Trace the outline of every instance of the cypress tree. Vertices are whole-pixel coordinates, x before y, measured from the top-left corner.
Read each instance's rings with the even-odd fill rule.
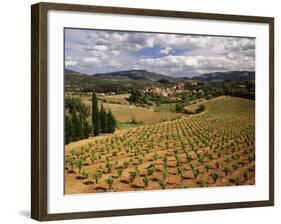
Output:
[[[65,144],[67,144],[71,142],[73,137],[73,127],[70,117],[71,116],[65,115]]]
[[[80,120],[76,114],[75,113],[72,117],[73,131],[74,131],[73,136],[74,134],[74,140],[79,140],[83,138],[83,133],[82,124]]]
[[[83,134],[85,138],[88,138],[91,131],[91,128],[87,121],[85,121],[83,125]]]
[[[100,134],[100,115],[98,107],[98,100],[96,95],[95,92],[93,92],[92,97],[92,123],[94,135],[97,136]]]
[[[114,133],[114,132],[116,128],[116,121],[111,111],[109,109],[109,112],[107,114],[107,132],[110,133]]]
[[[101,131],[102,133],[106,133],[107,131],[107,115],[105,109],[103,108],[103,104],[101,105],[100,114],[100,121]]]

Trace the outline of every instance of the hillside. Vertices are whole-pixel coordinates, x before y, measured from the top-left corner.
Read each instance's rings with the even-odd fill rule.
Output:
[[[255,72],[251,71],[230,71],[226,72],[221,72],[207,73],[199,76],[195,76],[191,78],[185,78],[189,80],[208,81],[224,81],[229,80],[233,81],[242,80],[254,80],[255,78]]]
[[[255,72],[247,71],[240,71],[218,72],[204,74],[199,76],[195,76],[191,78],[180,78],[172,77],[144,70],[131,70],[121,71],[106,73],[102,73],[90,75],[82,74],[78,72],[73,70],[65,69],[65,88],[78,88],[91,89],[95,87],[96,91],[105,92],[112,91],[116,92],[123,93],[127,92],[128,88],[135,88],[167,86],[177,83],[184,80],[195,80],[207,82],[222,81],[231,80],[229,81],[248,80],[255,80]]]
[[[166,80],[169,81],[177,80],[174,78],[160,74],[155,73],[144,70],[129,70],[125,71],[120,71],[108,73],[94,74],[93,76],[97,78],[108,79],[118,79],[119,81],[132,80],[136,80],[153,81],[153,82]]]
[[[81,73],[73,70],[68,69],[64,69],[64,73],[67,75],[73,74],[82,75]]]
[[[110,89],[110,91],[118,92],[130,88],[139,88],[145,86],[160,86],[167,85],[173,82],[177,81],[177,79],[164,75],[146,71],[147,70],[131,70],[114,72],[108,73],[104,73],[89,75],[82,74],[78,72],[71,70],[65,69],[65,87],[70,88],[96,88],[97,91],[106,91],[106,89]]]
[[[174,120],[117,131],[113,134],[104,135],[73,142],[65,146],[65,194],[110,192],[188,188],[210,187],[242,185],[255,185],[255,106],[253,101],[239,98],[222,96],[204,103],[207,110],[203,113],[182,117]],[[75,162],[82,158],[86,158],[80,168],[75,165],[71,165],[71,162]]]

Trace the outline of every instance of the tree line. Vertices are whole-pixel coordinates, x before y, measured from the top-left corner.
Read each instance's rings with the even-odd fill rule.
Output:
[[[117,124],[115,119],[111,111],[106,111],[102,104],[100,110],[98,107],[98,100],[96,95],[93,91],[92,100],[92,110],[84,104],[82,103],[81,99],[77,98],[65,98],[65,144],[75,141],[88,138],[92,132],[96,137],[101,133],[113,133],[116,129]],[[91,120],[87,119],[91,116]]]

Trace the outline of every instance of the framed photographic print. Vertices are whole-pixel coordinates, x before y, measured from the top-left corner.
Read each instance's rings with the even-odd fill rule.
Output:
[[[274,205],[274,18],[143,9],[48,3],[39,3],[32,6],[32,203],[31,217],[41,221],[50,220],[177,212],[232,208],[270,206]]]

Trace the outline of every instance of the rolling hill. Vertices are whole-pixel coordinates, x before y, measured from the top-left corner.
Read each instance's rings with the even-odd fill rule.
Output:
[[[96,78],[109,79],[118,79],[119,81],[134,80],[139,80],[150,81],[155,82],[161,80],[161,81],[165,80],[170,81],[176,80],[178,79],[168,76],[167,76],[160,74],[155,73],[144,70],[129,70],[125,71],[120,71],[108,73],[96,74],[92,75]]]
[[[227,72],[221,72],[207,73],[199,76],[195,76],[191,78],[185,78],[188,80],[209,81],[224,81],[229,80],[233,81],[240,80],[254,80],[255,78],[255,72],[253,71],[229,71]]]
[[[211,82],[231,80],[231,81],[244,80],[255,80],[255,72],[249,71],[240,71],[218,72],[204,74],[199,76],[195,76],[191,78],[183,77],[185,78],[180,78],[172,77],[143,70],[131,70],[121,71],[106,73],[102,73],[90,75],[83,74],[73,70],[65,69],[65,87],[86,88],[90,88],[100,86],[111,86],[113,85],[118,88],[122,86],[126,88],[130,87],[145,86],[158,86],[169,85],[184,80],[195,80],[207,82]]]
[[[116,85],[123,86],[134,86],[139,85],[152,86],[156,86],[168,84],[179,80],[176,78],[174,78],[160,74],[155,73],[144,70],[132,70],[122,71],[107,73],[103,73],[90,75],[82,74],[73,70],[65,69],[65,87],[87,88],[91,88],[94,86]]]

